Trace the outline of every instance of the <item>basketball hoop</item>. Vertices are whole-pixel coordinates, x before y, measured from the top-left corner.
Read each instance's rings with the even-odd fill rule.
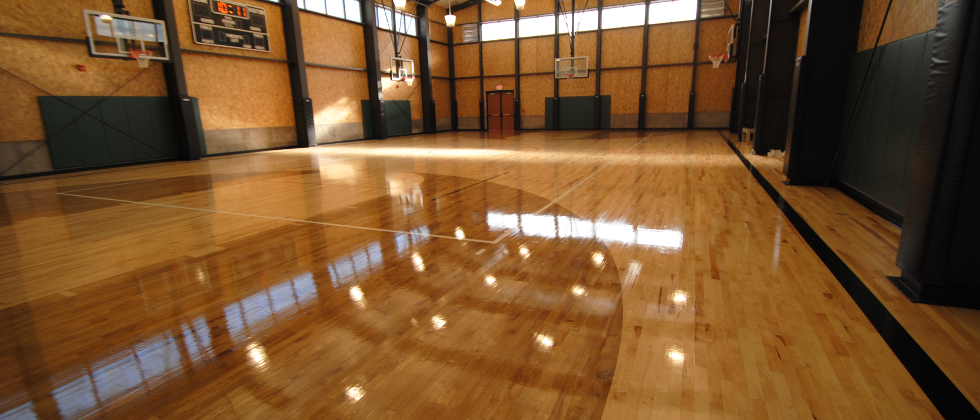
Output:
[[[576,73],[576,69],[574,67],[570,67],[565,69],[565,75],[567,80],[570,81],[573,79]]]
[[[407,86],[412,86],[415,78],[413,77],[407,77],[403,79],[407,84]]]
[[[139,68],[148,68],[150,59],[152,56],[152,52],[148,50],[142,49],[136,49],[128,51],[131,58],[136,60]]]
[[[713,66],[713,68],[719,68],[721,62],[723,61],[727,61],[729,57],[727,54],[723,54],[725,55],[721,55],[709,56],[709,58],[712,62]]]

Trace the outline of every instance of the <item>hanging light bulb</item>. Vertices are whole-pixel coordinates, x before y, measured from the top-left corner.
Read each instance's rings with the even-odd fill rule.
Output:
[[[517,10],[524,10],[525,2],[525,0],[515,0],[515,5]]]
[[[405,10],[406,0],[393,0],[394,5],[396,9],[400,11],[404,11]]]
[[[451,3],[450,1],[448,8],[449,12],[445,15],[445,22],[447,27],[451,28],[455,26],[456,16],[452,14],[451,7]]]

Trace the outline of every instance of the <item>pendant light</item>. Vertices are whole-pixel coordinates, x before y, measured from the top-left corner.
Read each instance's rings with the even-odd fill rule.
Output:
[[[448,8],[448,12],[445,16],[445,22],[447,27],[451,28],[455,26],[456,16],[452,14],[451,7],[451,2],[450,0]]]

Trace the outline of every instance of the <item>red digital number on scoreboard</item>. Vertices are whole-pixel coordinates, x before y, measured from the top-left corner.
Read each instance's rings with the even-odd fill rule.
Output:
[[[223,14],[244,18],[248,18],[248,12],[246,7],[239,5],[232,4],[221,1],[216,1],[215,4],[217,8],[217,12]]]

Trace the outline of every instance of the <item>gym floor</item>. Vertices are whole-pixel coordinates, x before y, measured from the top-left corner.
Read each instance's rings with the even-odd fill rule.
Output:
[[[34,412],[38,418],[453,418],[604,418],[939,419],[939,413],[864,314],[726,143],[725,134],[712,130],[670,131],[540,131],[506,135],[481,132],[452,132],[127,167],[6,182],[0,189],[0,329],[0,399],[11,414]],[[943,369],[973,402],[973,368],[962,375]],[[973,363],[977,344],[964,344],[946,363]],[[939,320],[946,335],[975,343],[977,334]],[[767,176],[775,176],[773,158],[751,157]],[[857,267],[878,254],[856,250],[847,262]],[[814,203],[832,213],[844,197]]]

